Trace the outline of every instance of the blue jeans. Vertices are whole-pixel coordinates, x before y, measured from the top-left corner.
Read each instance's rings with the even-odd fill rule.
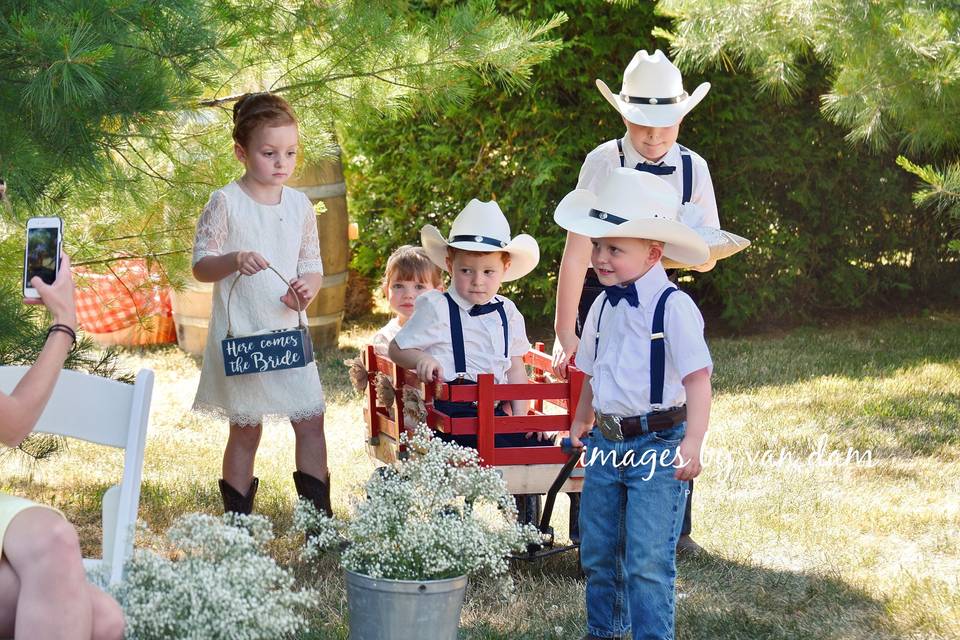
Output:
[[[673,640],[674,634],[675,600],[675,548],[683,520],[688,484],[674,479],[673,458],[685,432],[685,423],[670,429],[634,437],[618,442],[607,440],[596,429],[587,442],[580,515],[582,566],[587,579],[586,596],[588,633],[600,637],[624,636],[632,627],[634,640]]]

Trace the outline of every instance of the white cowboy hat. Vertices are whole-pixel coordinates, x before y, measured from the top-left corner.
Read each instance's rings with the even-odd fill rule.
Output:
[[[664,267],[668,269],[685,269],[707,270],[712,269],[716,262],[731,256],[750,246],[750,240],[728,231],[704,225],[702,212],[695,203],[689,202],[681,205],[680,221],[694,229],[707,244],[710,252],[710,260],[705,264],[687,264],[665,258],[662,262]]]
[[[566,230],[592,238],[619,237],[632,237],[664,242],[663,256],[681,263],[698,265],[708,261],[710,254],[708,246],[696,231],[680,221],[681,197],[672,186],[659,177],[632,169],[617,167],[599,186],[596,193],[583,189],[576,189],[565,196],[558,205],[554,217],[555,221]]]
[[[454,220],[447,238],[443,237],[437,228],[431,225],[425,225],[421,231],[421,244],[433,263],[447,271],[447,247],[476,252],[507,252],[510,256],[510,265],[503,276],[503,281],[512,281],[524,276],[535,268],[539,261],[539,248],[535,239],[527,234],[521,234],[511,239],[509,223],[497,203],[493,201],[483,202],[473,198]]]
[[[668,127],[676,124],[705,97],[710,87],[710,82],[701,83],[691,95],[684,90],[680,70],[658,49],[652,56],[642,50],[636,53],[624,72],[621,93],[615,96],[604,82],[597,79],[596,84],[602,95],[623,117],[633,124],[654,127]]]

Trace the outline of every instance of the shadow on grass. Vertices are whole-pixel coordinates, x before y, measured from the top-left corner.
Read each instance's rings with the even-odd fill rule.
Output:
[[[903,633],[890,618],[883,602],[833,576],[774,569],[708,555],[701,558],[680,562],[678,570],[677,640],[753,640],[757,639],[782,640],[837,638],[861,638],[882,639],[903,637]],[[583,582],[576,575],[576,554],[567,554],[544,562],[518,566],[513,570],[517,581],[518,603],[499,619],[488,617],[463,623],[460,637],[472,640],[560,639],[579,638],[585,631],[585,614],[583,610]],[[565,594],[555,615],[544,616],[541,612],[544,598]]]
[[[728,338],[709,341],[713,357],[717,365],[714,377],[715,388],[724,392],[741,392],[768,386],[788,385],[824,376],[837,376],[859,379],[890,376],[899,370],[926,363],[948,363],[956,365],[960,360],[960,316],[953,314],[938,314],[934,316],[889,320],[870,326],[861,325],[834,329],[814,327],[799,328],[785,335],[773,337]]]
[[[677,639],[755,639],[786,640],[836,638],[899,638],[905,635],[891,619],[883,602],[833,576],[773,569],[708,555],[684,562],[679,565]]]

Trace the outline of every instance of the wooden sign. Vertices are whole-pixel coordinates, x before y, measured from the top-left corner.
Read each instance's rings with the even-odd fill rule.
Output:
[[[274,371],[303,367],[314,361],[312,342],[308,330],[304,327],[300,327],[240,337],[228,337],[221,342],[226,377],[231,376]]]

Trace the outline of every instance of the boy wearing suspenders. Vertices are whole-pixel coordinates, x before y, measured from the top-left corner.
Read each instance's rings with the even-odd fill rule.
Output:
[[[710,416],[712,360],[703,335],[703,319],[693,300],[670,282],[660,260],[664,257],[688,264],[700,264],[710,255],[706,242],[691,228],[679,221],[680,196],[670,185],[653,174],[617,167],[595,192],[577,189],[566,196],[556,209],[555,220],[563,228],[592,239],[592,261],[602,289],[587,314],[575,364],[587,375],[569,434],[576,447],[592,428],[585,455],[585,475],[580,509],[581,563],[585,574],[588,639],[621,637],[631,630],[634,640],[674,638],[676,551],[690,481],[700,472],[700,453]]]
[[[451,282],[447,292],[429,291],[416,298],[413,314],[390,343],[389,356],[396,364],[416,371],[423,382],[443,381],[453,384],[474,384],[479,373],[493,373],[496,383],[524,384],[528,381],[522,358],[530,347],[523,318],[512,301],[497,293],[502,282],[518,279],[533,270],[539,261],[539,246],[532,236],[524,234],[511,238],[509,223],[496,202],[484,202],[474,199],[457,215],[446,238],[433,225],[425,225],[421,232],[421,244],[433,263],[451,274]],[[495,447],[538,446],[541,434],[496,434]],[[475,417],[478,411],[473,403],[434,401],[434,408],[453,417]],[[530,496],[517,501],[522,521],[535,521],[539,496]],[[437,435],[465,446],[476,447],[476,436]],[[514,400],[509,405],[513,415],[526,415],[530,401]],[[497,415],[507,415],[503,407],[497,407]]]
[[[703,99],[709,90],[710,83],[702,83],[690,95],[684,90],[680,71],[658,49],[652,56],[642,49],[634,57],[624,72],[621,92],[615,96],[603,81],[597,79],[596,84],[602,95],[620,114],[628,132],[621,138],[605,142],[588,153],[580,171],[577,188],[593,191],[617,168],[629,168],[661,177],[682,195],[684,222],[689,226],[720,228],[716,199],[707,163],[701,156],[676,142],[683,117]],[[588,270],[590,254],[590,239],[569,231],[559,271],[556,317],[555,371],[564,377],[568,360],[576,353],[585,316],[602,287],[592,269]],[[678,542],[680,552],[699,553],[700,547],[691,539],[690,504],[686,504],[683,534]],[[709,271],[716,263],[709,257],[689,268],[699,271]]]

